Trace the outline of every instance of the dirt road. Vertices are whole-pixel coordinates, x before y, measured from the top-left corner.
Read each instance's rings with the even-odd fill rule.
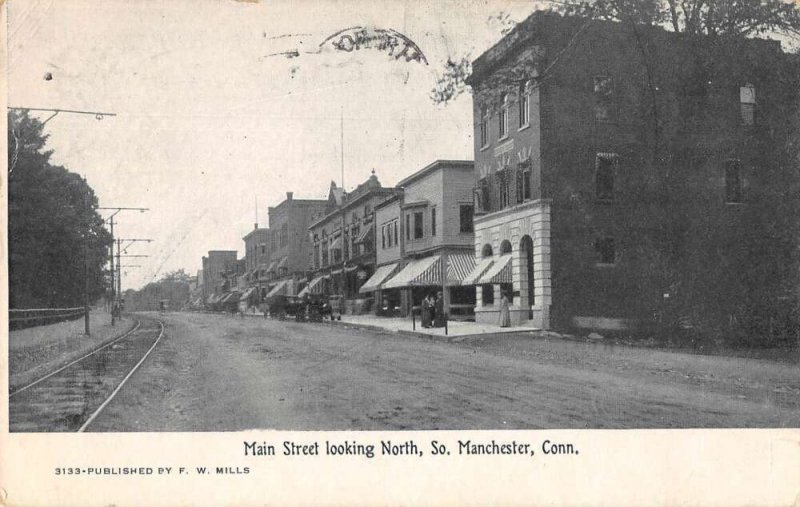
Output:
[[[515,337],[471,339],[450,343],[421,338],[359,330],[328,324],[303,324],[205,314],[172,313],[163,317],[168,329],[159,347],[89,430],[94,431],[217,431],[262,428],[305,430],[348,430],[600,428],[800,427],[800,367],[753,359],[702,356],[622,347],[605,347],[545,338]]]

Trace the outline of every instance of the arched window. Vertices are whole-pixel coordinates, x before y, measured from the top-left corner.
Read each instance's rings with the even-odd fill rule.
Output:
[[[501,108],[499,118],[499,135],[500,139],[506,138],[508,134],[509,116],[509,98],[508,94],[503,94],[501,101]]]
[[[520,86],[519,97],[519,129],[529,126],[530,122],[530,97],[533,83],[530,79]]]
[[[482,248],[481,254],[482,258],[491,257],[493,254],[493,250],[491,245],[489,244],[485,244]]]
[[[502,255],[511,253],[512,249],[511,243],[507,240],[503,240],[500,246],[500,254]]]

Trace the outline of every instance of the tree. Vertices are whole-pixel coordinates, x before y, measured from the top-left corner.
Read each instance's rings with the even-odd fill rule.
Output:
[[[567,15],[629,23],[638,26],[659,26],[675,32],[723,37],[748,37],[767,34],[787,34],[795,37],[800,36],[800,3],[783,0],[565,0],[551,2],[555,5],[549,10]],[[468,54],[464,57],[448,58],[431,94],[434,103],[446,104],[467,90],[466,81],[471,72]],[[489,18],[490,25],[500,24],[502,36],[506,34],[513,21],[501,14]]]
[[[9,290],[10,308],[51,307],[74,307],[83,305],[85,282],[87,278],[90,299],[95,300],[104,293],[107,250],[111,243],[111,237],[104,227],[104,220],[96,213],[97,198],[84,179],[63,167],[50,164],[51,151],[45,151],[47,136],[43,132],[44,125],[25,111],[10,111],[8,117],[8,186]]]

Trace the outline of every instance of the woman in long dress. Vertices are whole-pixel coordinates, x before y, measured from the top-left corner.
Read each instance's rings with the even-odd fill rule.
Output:
[[[499,323],[500,327],[510,327],[511,323],[510,320],[509,301],[507,296],[504,292],[501,297],[500,308],[500,321]]]
[[[429,294],[422,300],[422,327],[427,328],[431,327],[432,323],[432,314],[431,316],[433,306]]]

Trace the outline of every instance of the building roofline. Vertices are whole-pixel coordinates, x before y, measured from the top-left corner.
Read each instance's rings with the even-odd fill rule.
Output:
[[[258,227],[260,228],[255,228],[246,234],[242,239],[246,241],[250,237],[258,232],[266,232],[268,233],[270,229],[268,227],[264,228]]]
[[[395,187],[380,187],[378,188],[374,188],[358,196],[351,201],[346,201],[344,205],[338,207],[333,211],[310,223],[308,227],[309,230],[320,225],[322,223],[352,207],[364,200],[364,198],[378,194],[394,194],[399,193],[403,190]]]
[[[405,187],[410,183],[436,170],[440,167],[445,166],[457,167],[460,166],[474,170],[474,161],[470,160],[458,160],[440,159],[433,162],[397,183],[397,187]]]

